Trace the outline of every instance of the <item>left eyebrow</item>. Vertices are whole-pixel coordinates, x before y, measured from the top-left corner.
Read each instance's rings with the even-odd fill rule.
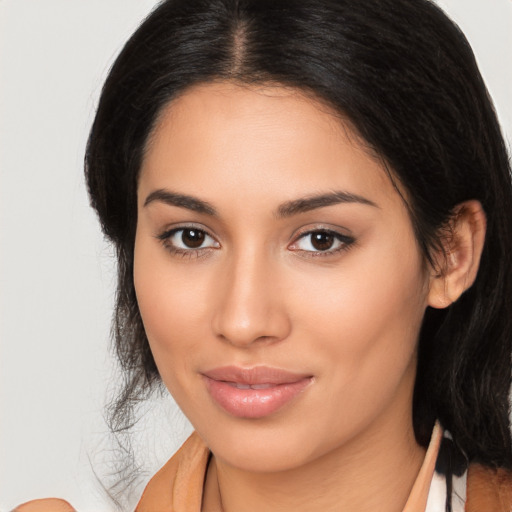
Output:
[[[357,203],[377,208],[380,206],[368,199],[358,195],[343,191],[334,191],[329,193],[310,196],[289,201],[280,205],[277,210],[277,216],[281,218],[288,217],[301,213],[307,212],[316,209],[338,204],[343,203]]]

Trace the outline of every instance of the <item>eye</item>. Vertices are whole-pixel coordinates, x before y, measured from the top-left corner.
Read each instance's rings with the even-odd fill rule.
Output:
[[[190,253],[200,251],[204,249],[215,248],[220,247],[220,244],[211,236],[205,231],[195,227],[194,226],[177,228],[167,231],[156,237],[164,243],[165,247],[176,253]]]
[[[322,229],[307,232],[301,235],[290,247],[290,249],[300,251],[315,253],[324,253],[331,254],[347,248],[354,242],[354,239],[348,236],[329,230]]]

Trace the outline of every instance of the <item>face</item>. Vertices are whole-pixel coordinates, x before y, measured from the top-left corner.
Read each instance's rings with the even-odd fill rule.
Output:
[[[182,410],[219,460],[243,469],[259,471],[283,470],[302,465],[396,428],[410,428],[418,332],[428,300],[429,281],[406,208],[380,162],[361,146],[355,134],[326,108],[294,90],[274,87],[243,87],[220,82],[193,87],[169,105],[161,115],[147,148],[139,183],[134,278],[141,315],[160,375]]]

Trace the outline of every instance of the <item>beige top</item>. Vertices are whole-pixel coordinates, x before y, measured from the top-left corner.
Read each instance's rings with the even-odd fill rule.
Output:
[[[146,487],[135,512],[201,512],[204,482],[210,456],[210,452],[198,434],[194,432],[176,453],[150,481]],[[512,512],[512,473],[502,469],[495,471],[474,463],[470,467],[468,473],[465,512]],[[403,512],[425,512],[430,487],[443,434],[442,429],[436,424],[425,457]],[[13,512],[74,512],[73,506],[62,500],[49,499],[32,501],[16,508]],[[444,512],[445,508],[442,504],[438,512]],[[217,499],[219,506],[221,499]]]
[[[210,452],[197,433],[193,433],[180,449],[148,483],[135,512],[200,512],[201,508],[204,483]],[[471,465],[468,473],[465,512],[512,512],[512,473],[503,470],[493,471],[478,465]],[[423,462],[403,512],[425,512],[431,483],[443,434],[441,427],[436,424]],[[438,512],[445,512],[444,503]]]
[[[136,512],[201,512],[204,479],[208,463],[210,452],[197,433],[193,433],[176,454],[151,480],[147,486],[136,509]],[[439,425],[436,425],[423,463],[421,467],[403,512],[424,512],[426,505],[431,481],[443,433]],[[217,495],[217,509],[221,510],[219,497]]]

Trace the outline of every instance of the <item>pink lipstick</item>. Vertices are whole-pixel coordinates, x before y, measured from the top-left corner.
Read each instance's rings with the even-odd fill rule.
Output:
[[[275,412],[291,401],[305,389],[312,381],[312,375],[297,374],[276,368],[261,366],[246,369],[233,366],[227,366],[213,369],[202,373],[207,389],[214,401],[231,415],[243,418],[262,418]]]

